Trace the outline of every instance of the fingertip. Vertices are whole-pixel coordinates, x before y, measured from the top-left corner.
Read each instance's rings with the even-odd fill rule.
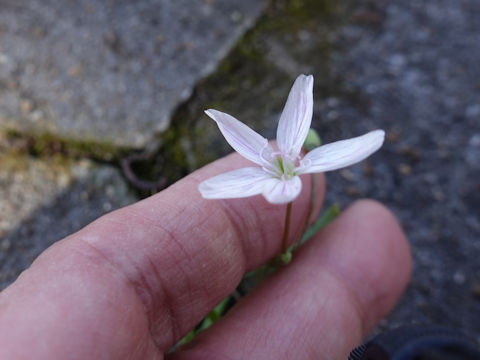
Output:
[[[363,199],[357,201],[345,210],[320,236],[320,241],[317,240],[318,246],[324,246],[323,256],[331,269],[340,275],[350,288],[356,293],[364,310],[364,332],[368,332],[379,320],[389,313],[407,286],[412,272],[412,259],[408,241],[395,215],[384,205],[374,200],[368,199]]]
[[[403,282],[407,282],[411,274],[413,265],[410,246],[406,235],[396,215],[387,207],[383,204],[373,199],[361,199],[352,204],[350,211],[357,213],[361,213],[366,222],[366,225],[370,227],[371,233],[382,239],[382,247],[386,255],[385,259],[391,262],[392,267],[398,263],[402,264],[401,270],[397,272],[398,275],[405,278]],[[373,243],[370,245],[373,247]]]
[[[322,358],[335,359],[347,358],[348,354],[393,306],[406,286],[411,270],[411,261],[408,245],[404,234],[394,215],[382,205],[372,200],[360,200],[349,207],[332,223],[296,253],[291,264],[279,271],[251,293],[218,324],[198,338],[191,348],[176,355],[175,359],[204,358],[213,354],[227,354],[233,351],[243,351],[245,358],[262,358],[265,353],[271,358],[305,358],[314,356]],[[240,339],[239,333],[247,335]]]

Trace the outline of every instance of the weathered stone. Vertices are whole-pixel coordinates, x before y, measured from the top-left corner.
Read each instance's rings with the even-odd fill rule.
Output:
[[[20,2],[0,0],[0,129],[11,128],[25,132],[52,133],[66,138],[83,139],[136,147],[146,145],[154,133],[166,130],[172,111],[190,95],[197,81],[211,72],[235,42],[262,12],[266,1],[247,0],[243,1],[226,0],[218,1],[165,0],[115,1],[44,1],[28,0]]]
[[[0,239],[0,290],[17,278],[19,273],[29,266],[33,259],[52,243],[78,230],[106,212],[136,201],[116,169],[108,166],[98,166],[89,161],[69,161],[61,159],[40,160],[21,156],[0,156]]]

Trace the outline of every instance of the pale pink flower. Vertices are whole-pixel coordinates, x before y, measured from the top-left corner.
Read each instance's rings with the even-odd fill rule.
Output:
[[[269,144],[267,139],[263,137],[233,117],[225,113],[211,109],[204,112],[215,121],[228,143],[241,155],[260,166],[242,168],[218,175],[202,182],[198,188],[204,198],[213,199],[242,198],[261,194],[271,203],[279,204],[291,202],[299,195],[302,185],[299,175],[304,174],[325,172],[349,166],[366,158],[382,146],[385,134],[383,130],[375,130],[361,136],[328,144],[315,148],[302,157],[301,150],[311,124],[313,108],[313,76],[300,75],[296,80],[290,92],[285,106],[280,118],[277,130],[277,151]]]

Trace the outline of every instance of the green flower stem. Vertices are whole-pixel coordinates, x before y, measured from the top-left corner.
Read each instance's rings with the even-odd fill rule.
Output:
[[[313,173],[311,177],[311,195],[309,207],[308,211],[303,228],[301,234],[300,238],[302,238],[308,229],[315,205],[316,195],[316,181],[317,177],[315,173]],[[298,242],[297,245],[299,245]]]
[[[288,249],[288,237],[290,225],[291,210],[292,206],[292,202],[289,202],[287,205],[285,219],[284,230],[282,240],[282,254],[286,253]]]

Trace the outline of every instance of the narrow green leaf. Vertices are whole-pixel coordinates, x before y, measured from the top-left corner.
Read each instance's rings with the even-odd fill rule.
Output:
[[[182,338],[178,344],[181,345],[187,343],[193,339],[200,331],[207,329],[217,321],[221,318],[225,311],[226,306],[231,299],[231,295],[230,295],[221,302],[205,317],[198,327],[192,330],[186,335]]]
[[[195,337],[196,333],[195,329],[193,329],[179,341],[178,345],[182,345],[187,343],[193,339]]]
[[[224,313],[227,304],[231,298],[230,294],[227,298],[226,298],[215,307],[206,317],[201,324],[198,331],[204,330],[208,328],[221,318]]]

